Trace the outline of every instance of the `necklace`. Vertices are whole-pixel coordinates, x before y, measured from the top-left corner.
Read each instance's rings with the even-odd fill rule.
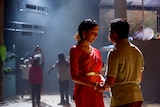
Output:
[[[80,46],[81,49],[87,53],[90,53],[92,51],[92,47],[90,46],[91,45],[87,46],[83,45],[85,46]]]

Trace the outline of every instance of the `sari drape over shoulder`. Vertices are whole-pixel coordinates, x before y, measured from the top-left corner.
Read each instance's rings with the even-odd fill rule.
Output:
[[[70,60],[71,74],[72,78],[77,77],[75,76],[80,76],[83,78],[89,80],[87,81],[98,82],[104,82],[104,78],[101,76],[100,72],[102,68],[103,63],[102,60],[101,55],[99,50],[95,48],[92,48],[92,51],[89,53],[84,52],[81,48],[77,46],[73,46],[70,51]],[[76,107],[104,107],[103,96],[102,92],[100,92],[96,90],[92,87],[85,86],[77,83],[75,84],[74,93],[74,97],[76,105]]]

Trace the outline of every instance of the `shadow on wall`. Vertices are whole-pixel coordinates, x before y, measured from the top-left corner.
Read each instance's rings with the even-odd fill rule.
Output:
[[[160,41],[158,40],[156,40],[144,41],[135,40],[133,41],[132,42],[139,47],[142,52],[144,56],[145,63],[145,67],[143,76],[142,85],[142,90],[145,102],[146,101],[148,101],[160,103],[160,96],[159,92],[160,90],[160,86],[158,82],[159,80],[160,82],[159,74],[160,76],[160,68],[159,63],[160,59],[159,54],[160,56],[160,50],[158,49],[160,46]]]

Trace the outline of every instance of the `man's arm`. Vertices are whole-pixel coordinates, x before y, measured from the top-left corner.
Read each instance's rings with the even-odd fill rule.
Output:
[[[107,78],[104,85],[105,88],[110,88],[115,82],[116,78],[107,76]]]
[[[56,64],[55,64],[49,69],[48,74],[49,76],[51,72],[54,68],[55,69]]]
[[[115,82],[116,78],[107,76],[107,78],[104,85],[102,87],[101,84],[98,84],[95,89],[101,92],[106,91],[108,91],[109,92],[111,87]]]
[[[143,74],[143,72],[141,72],[140,77],[140,84],[142,82]]]

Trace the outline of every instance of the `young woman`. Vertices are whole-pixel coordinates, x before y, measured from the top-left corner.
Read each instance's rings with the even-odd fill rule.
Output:
[[[98,36],[98,25],[96,21],[91,19],[84,19],[80,24],[78,28],[78,33],[74,36],[77,41],[78,41],[76,45],[72,46],[70,50],[70,66],[72,79],[75,83],[74,92],[74,98],[76,106],[77,107],[104,107],[103,96],[102,92],[99,92],[97,89],[96,91],[97,85],[98,85],[104,82],[104,79],[100,73],[103,64],[102,61],[101,57],[100,52],[99,50],[91,46],[91,42],[92,44],[96,39]]]

